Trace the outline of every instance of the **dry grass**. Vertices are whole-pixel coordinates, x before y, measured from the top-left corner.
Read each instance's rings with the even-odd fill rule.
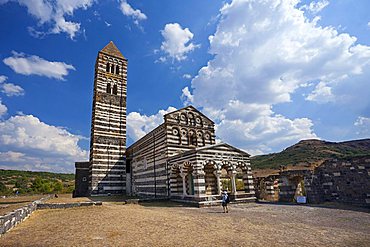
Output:
[[[85,202],[92,201],[89,198],[85,197],[72,198],[72,194],[58,194],[58,197],[52,197],[45,202],[48,203],[66,203],[81,202]]]
[[[43,195],[33,195],[31,196],[20,196],[14,197],[0,198],[0,216],[4,215],[24,206],[36,200],[38,200],[45,196]]]
[[[370,214],[362,212],[315,207],[260,204],[232,205],[230,214],[223,214],[219,207],[201,209],[182,206],[174,203],[148,203],[140,205],[119,205],[111,203],[104,203],[103,206],[99,206],[57,210],[43,210],[37,211],[27,220],[3,236],[0,241],[2,246],[337,246],[366,246],[370,241]]]

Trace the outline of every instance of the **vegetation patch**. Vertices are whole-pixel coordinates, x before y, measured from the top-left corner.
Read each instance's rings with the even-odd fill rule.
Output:
[[[278,169],[282,166],[303,166],[307,167],[318,166],[325,160],[334,158],[339,159],[343,159],[367,155],[370,155],[370,139],[362,139],[364,140],[359,140],[335,143],[337,142],[330,142],[319,140],[303,140],[292,146],[287,148],[281,152],[251,157],[251,163],[252,169]]]
[[[56,193],[71,193],[74,189],[74,174],[67,174],[44,172],[21,171],[15,170],[4,170],[0,169],[0,196],[7,196],[16,194],[19,195],[45,194]]]

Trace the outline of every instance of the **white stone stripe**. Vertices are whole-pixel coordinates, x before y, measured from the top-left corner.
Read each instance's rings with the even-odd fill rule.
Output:
[[[145,182],[154,181],[154,177],[149,177],[151,178],[145,178],[135,179],[135,182]],[[156,181],[162,180],[166,180],[167,178],[167,176],[158,176],[160,177],[156,177]]]
[[[107,160],[109,159],[98,159],[93,157],[93,161],[108,162],[108,161],[114,163],[112,162],[119,163],[124,163],[124,161],[123,160],[111,159]]]
[[[121,172],[124,170],[122,169],[108,169],[110,170],[104,169],[92,168],[92,172],[107,172],[105,173],[114,172]],[[124,174],[123,176],[125,176]]]
[[[123,181],[100,181],[97,183],[102,184],[106,184],[109,183],[107,184],[114,183],[112,184],[118,183],[122,183],[125,181],[121,180]]]
[[[121,177],[121,175],[117,174],[109,174],[109,171],[108,174],[94,174],[94,177]]]
[[[106,190],[125,190],[126,188],[122,186],[103,186],[103,189]]]
[[[152,185],[135,185],[136,188],[153,188],[156,186]],[[165,188],[168,186],[165,184],[157,184],[156,187],[159,188]]]

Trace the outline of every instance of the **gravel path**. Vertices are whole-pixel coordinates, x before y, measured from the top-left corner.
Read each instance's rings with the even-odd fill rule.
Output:
[[[369,246],[370,240],[370,214],[365,212],[339,209],[290,205],[259,204],[231,205],[230,213],[224,214],[220,207],[206,208],[191,208],[172,203],[148,203],[141,205],[122,205],[118,203],[104,203],[104,206],[58,210],[38,210],[27,220],[3,236],[0,240],[0,246],[338,246]]]

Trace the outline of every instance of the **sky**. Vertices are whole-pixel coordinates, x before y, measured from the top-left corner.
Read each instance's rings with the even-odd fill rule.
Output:
[[[337,142],[370,137],[370,0],[316,0],[312,1],[284,0],[189,0],[185,1],[175,0],[147,1],[140,0],[0,0],[0,168],[60,172],[74,172],[74,162],[88,160],[95,60],[98,52],[112,40],[128,60],[127,124],[128,146],[163,122],[163,114],[188,105],[194,106],[215,121],[217,139],[242,149],[254,155],[278,152],[300,140],[313,138]]]

